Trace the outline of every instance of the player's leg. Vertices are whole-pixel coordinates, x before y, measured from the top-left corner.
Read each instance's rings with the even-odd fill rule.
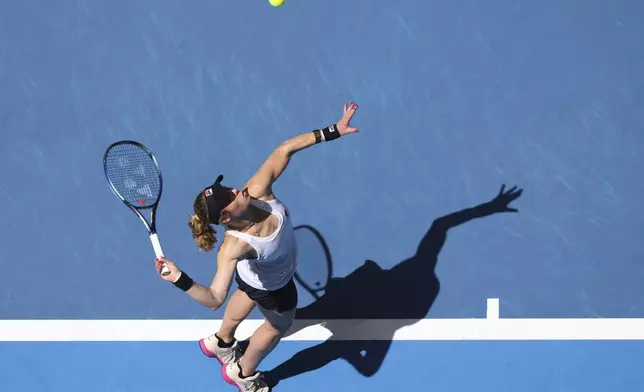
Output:
[[[205,355],[216,358],[221,364],[225,364],[237,361],[241,354],[238,347],[238,343],[234,336],[237,328],[242,321],[246,318],[255,306],[255,302],[249,298],[247,294],[240,290],[236,290],[229,300],[224,313],[222,324],[218,332],[205,338],[200,341],[200,347]]]
[[[295,310],[280,312],[260,308],[267,319],[255,332],[251,337],[248,347],[239,362],[242,377],[247,377],[252,375],[257,372],[257,369],[262,360],[273,350],[281,339],[289,330],[293,322],[295,314]]]
[[[287,285],[276,291],[251,292],[250,296],[257,304],[266,321],[259,327],[251,337],[244,354],[237,363],[230,363],[222,369],[222,374],[228,383],[237,385],[241,391],[256,391],[261,392],[268,391],[268,387],[262,379],[257,369],[262,360],[274,349],[281,339],[290,329],[294,321],[297,304],[297,290],[292,279]]]
[[[240,290],[237,290],[231,297],[225,310],[222,324],[217,334],[217,336],[227,343],[234,341],[234,336],[238,326],[248,316],[255,306],[256,304],[247,294]]]

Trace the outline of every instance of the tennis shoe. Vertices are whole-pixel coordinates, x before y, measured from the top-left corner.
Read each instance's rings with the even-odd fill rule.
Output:
[[[220,339],[214,334],[198,341],[203,354],[211,358],[216,358],[220,364],[225,365],[229,363],[238,361],[241,356],[241,352],[237,340],[234,341],[231,347],[221,347],[219,343]]]
[[[236,386],[239,390],[239,392],[269,392],[270,388],[262,376],[261,372],[256,372],[252,375],[247,377],[242,377],[242,371],[238,361],[236,362],[232,362],[222,367],[222,377],[228,384]]]

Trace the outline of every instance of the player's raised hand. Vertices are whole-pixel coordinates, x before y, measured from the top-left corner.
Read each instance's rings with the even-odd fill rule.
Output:
[[[351,133],[355,133],[359,131],[358,129],[350,126],[350,122],[358,108],[358,106],[356,103],[352,102],[348,107],[346,103],[344,105],[344,110],[343,115],[336,125],[337,129],[341,136]]]

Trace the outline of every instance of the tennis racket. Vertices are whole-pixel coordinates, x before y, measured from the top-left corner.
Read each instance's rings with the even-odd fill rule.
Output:
[[[325,290],[328,283],[333,275],[331,254],[327,245],[321,234],[314,227],[307,225],[300,225],[294,228],[296,235],[296,239],[300,255],[304,256],[305,260],[298,261],[298,270],[294,275],[296,282],[306,290],[313,298],[320,299],[320,293]]]
[[[146,228],[157,258],[163,257],[163,253],[156,230],[156,213],[162,192],[163,182],[161,172],[157,160],[149,149],[140,142],[125,140],[113,143],[105,151],[103,161],[105,175],[112,191],[127,207],[137,215]],[[165,276],[171,273],[164,263],[160,274]],[[150,210],[150,222],[147,221],[142,213]]]

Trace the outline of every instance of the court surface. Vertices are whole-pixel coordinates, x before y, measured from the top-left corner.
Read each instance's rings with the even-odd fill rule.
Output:
[[[104,149],[115,140],[134,139],[154,150],[164,174],[164,191],[158,214],[158,231],[166,255],[202,284],[209,284],[216,269],[214,254],[201,254],[194,245],[187,224],[196,194],[222,173],[227,184],[240,187],[277,145],[289,137],[334,123],[340,118],[344,101],[361,105],[353,121],[360,133],[298,153],[274,189],[291,211],[300,243],[300,273],[311,285],[324,280],[328,262],[334,278],[315,298],[300,285],[300,315],[295,329],[261,365],[277,383],[274,391],[607,391],[644,391],[644,250],[644,213],[641,208],[644,129],[644,4],[636,1],[500,1],[456,0],[399,1],[365,0],[287,1],[282,8],[272,8],[267,1],[26,1],[0,2],[0,218],[2,281],[0,293],[0,389],[10,391],[235,391],[220,378],[218,363],[201,355],[196,340],[215,331],[224,310],[210,311],[155,275],[152,249],[143,226],[111,193],[102,171]],[[504,184],[524,190],[511,204],[519,213],[498,213],[490,204]],[[247,337],[261,322],[258,311],[239,331]]]

